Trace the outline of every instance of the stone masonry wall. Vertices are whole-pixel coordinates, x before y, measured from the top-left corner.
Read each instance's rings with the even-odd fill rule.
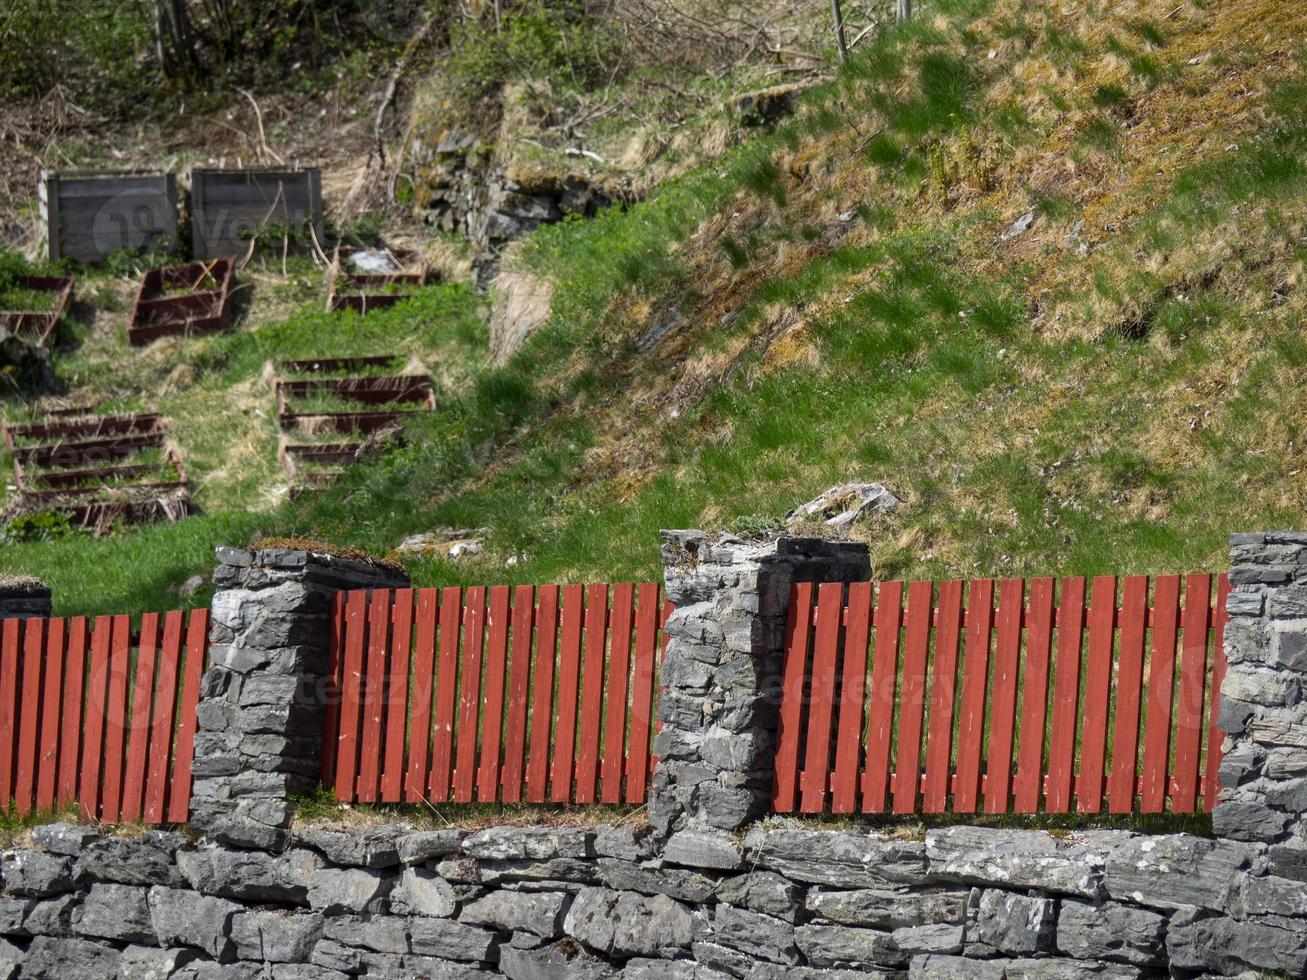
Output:
[[[740,835],[688,830],[663,843],[646,827],[300,830],[279,853],[230,848],[174,832],[105,837],[93,828],[52,824],[36,829],[32,844],[0,855],[0,977],[342,980],[353,977],[542,980],[851,980],[855,977],[1050,980],[1256,976],[1255,970],[1307,976],[1307,882],[1270,873],[1268,844],[1102,831],[1061,834],[967,827],[932,830],[921,836],[860,830],[834,831],[769,822]]]

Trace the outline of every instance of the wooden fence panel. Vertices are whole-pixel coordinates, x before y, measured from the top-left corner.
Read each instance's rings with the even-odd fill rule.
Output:
[[[328,661],[334,671],[331,686],[340,692],[340,708],[326,713],[324,779],[342,801],[508,802],[644,802],[652,766],[653,702],[664,613],[658,584],[474,588],[418,591],[382,590],[348,592],[338,603]]]
[[[1187,576],[1181,612],[1178,577],[1098,576],[1088,591],[1082,578],[989,581],[888,583],[846,585],[798,583],[792,590],[785,643],[773,807],[778,812],[975,812],[982,802],[986,813],[1187,812],[1210,808],[1219,787],[1220,741],[1216,692],[1225,668],[1222,648],[1228,580],[1222,575],[1213,599],[1210,575]],[[1179,679],[1173,682],[1178,641]]]

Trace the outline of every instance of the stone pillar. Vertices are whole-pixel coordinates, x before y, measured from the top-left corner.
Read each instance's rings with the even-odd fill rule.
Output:
[[[34,578],[22,577],[8,577],[0,575],[0,619],[15,618],[33,618],[50,617],[52,613],[52,596],[50,587]]]
[[[1225,654],[1229,666],[1221,688],[1220,727],[1226,734],[1220,775],[1221,793],[1212,818],[1217,835],[1242,840],[1307,847],[1307,701],[1303,701],[1307,678],[1307,532],[1234,533],[1231,538],[1231,592],[1226,602],[1229,619],[1225,631]]]
[[[290,797],[308,791],[317,781],[320,767],[332,596],[339,590],[408,586],[408,574],[397,567],[317,552],[271,548],[258,550],[219,548],[213,582],[220,588],[213,598],[209,666],[202,679],[195,747],[190,823],[216,840],[236,846],[278,849],[286,845],[293,810]]]
[[[786,536],[751,541],[727,535],[711,537],[701,531],[663,531],[666,593],[676,607],[665,626],[669,640],[662,669],[659,716],[663,726],[654,743],[659,760],[649,806],[649,819],[661,833],[704,827],[735,829],[764,814],[770,806],[786,616],[792,583],[867,580],[871,570],[866,545]]]

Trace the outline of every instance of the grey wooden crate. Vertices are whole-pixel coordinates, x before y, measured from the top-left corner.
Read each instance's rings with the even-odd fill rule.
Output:
[[[321,241],[323,234],[323,218],[320,172],[317,168],[300,169],[256,169],[226,170],[196,169],[191,172],[190,212],[192,232],[192,252],[195,259],[240,256],[248,250],[250,238],[266,225],[279,226],[306,232],[310,226]]]
[[[162,244],[168,251],[176,250],[178,235],[177,191],[174,175],[160,172],[90,171],[43,171],[38,189],[41,220],[47,231],[49,257],[54,262],[66,257],[88,264],[103,262],[110,252],[120,249],[144,249]]]

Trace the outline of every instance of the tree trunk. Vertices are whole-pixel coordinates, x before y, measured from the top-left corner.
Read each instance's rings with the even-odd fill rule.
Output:
[[[912,0],[897,0],[897,14],[899,19],[904,20],[910,20],[912,17]]]
[[[844,25],[840,0],[831,0],[833,22],[836,45],[841,62],[847,61],[848,51],[845,38]],[[901,4],[907,0],[898,0]]]

